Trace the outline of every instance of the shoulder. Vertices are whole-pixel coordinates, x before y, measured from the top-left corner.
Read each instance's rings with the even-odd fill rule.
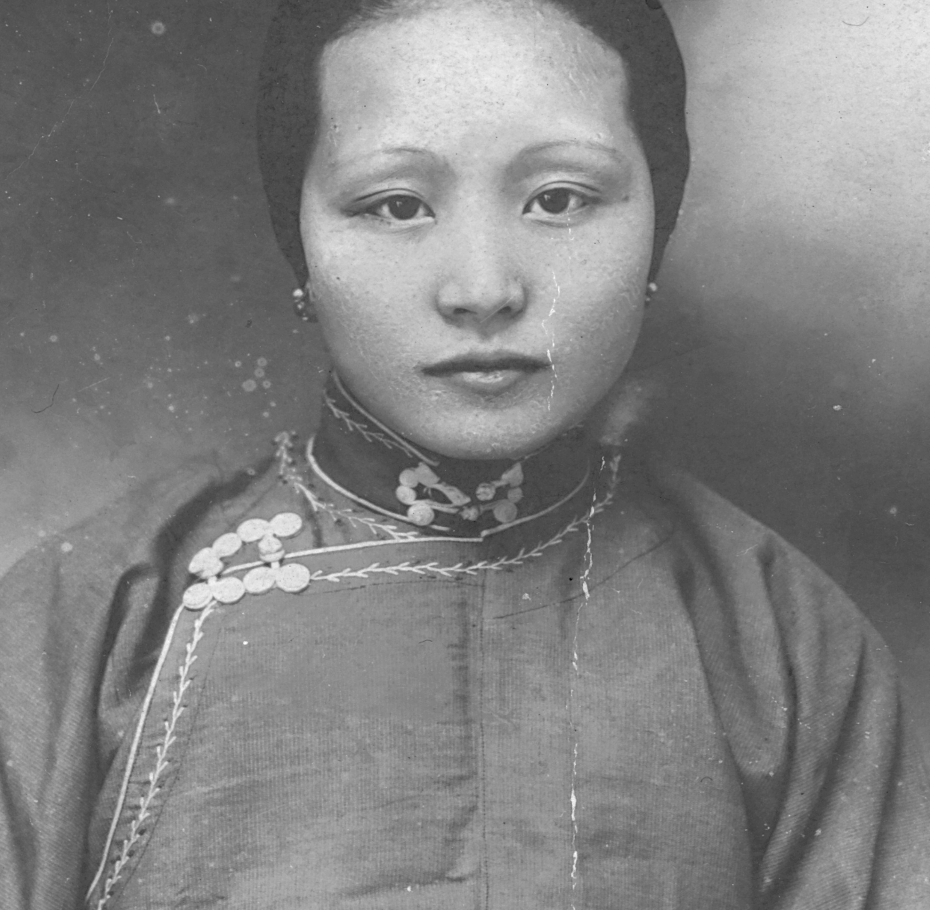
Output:
[[[709,676],[721,685],[751,676],[762,691],[772,686],[799,697],[801,713],[824,704],[823,696],[832,690],[845,699],[847,688],[864,678],[889,691],[897,687],[894,659],[872,625],[832,579],[780,536],[683,471],[659,462],[642,461],[633,466],[631,484],[640,514],[662,533],[653,532],[659,544],[651,555],[654,577],[662,577],[688,615]]]
[[[123,573],[132,566],[165,564],[197,527],[210,524],[236,507],[236,500],[248,501],[260,495],[275,480],[268,464],[262,463],[225,473],[210,462],[198,459],[186,462],[137,486],[128,494],[113,501],[85,520],[42,542],[13,565],[0,582],[4,589],[32,589],[38,578],[50,576],[96,587],[103,580]]]
[[[677,560],[678,567],[686,573],[686,565],[712,573],[717,587],[734,595],[763,586],[768,597],[781,604],[789,589],[807,599],[821,597],[844,604],[843,609],[858,613],[835,582],[806,556],[771,529],[749,515],[685,471],[661,462],[639,463],[633,468],[636,496],[657,526],[661,526],[663,543]]]
[[[24,680],[34,677],[37,662],[65,676],[102,672],[104,661],[119,657],[111,650],[123,633],[131,630],[134,637],[159,625],[152,615],[170,612],[186,580],[186,561],[203,534],[221,534],[228,522],[274,483],[274,474],[266,463],[224,474],[208,460],[191,460],[143,484],[84,521],[43,542],[14,564],[0,581],[0,623],[4,676]]]

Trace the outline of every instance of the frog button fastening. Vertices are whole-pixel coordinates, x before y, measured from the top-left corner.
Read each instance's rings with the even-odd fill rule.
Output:
[[[437,512],[454,514],[470,502],[470,498],[455,486],[442,482],[436,473],[422,461],[416,468],[403,470],[399,476],[399,484],[395,492],[396,498],[404,505],[408,506],[407,517],[410,522],[421,527],[431,524],[435,519]],[[447,499],[448,503],[443,503],[431,498],[427,499],[418,499],[417,489],[420,485],[428,491],[439,493]]]
[[[258,519],[249,519],[238,526],[236,533],[244,543],[257,543],[260,557],[267,563],[278,562],[284,555],[284,547],[279,538],[293,537],[301,530],[303,522],[300,516],[294,513],[281,513],[270,520]]]
[[[280,563],[285,555],[284,547],[279,538],[289,538],[300,532],[303,523],[301,517],[294,513],[281,513],[269,521],[262,519],[250,519],[239,525],[235,532],[226,533],[217,539],[212,546],[203,549],[194,556],[189,565],[190,572],[203,580],[184,591],[183,605],[192,610],[201,610],[214,601],[224,604],[235,604],[247,593],[260,593],[280,582],[276,574],[265,588],[254,578],[250,586],[238,578],[220,576],[226,569],[224,560],[238,553],[244,544],[257,543],[261,560],[272,565],[268,568],[280,569]],[[283,583],[294,587],[302,573],[287,572]]]
[[[475,490],[476,504],[459,488],[441,481],[436,473],[422,461],[416,468],[407,468],[399,474],[399,485],[394,492],[397,500],[407,507],[407,517],[410,522],[419,526],[431,525],[438,513],[459,514],[465,521],[476,521],[484,514],[490,512],[499,524],[506,524],[515,521],[519,513],[517,505],[523,498],[522,486],[524,479],[522,464],[517,461],[495,481],[480,483]],[[428,494],[441,494],[449,502],[440,502],[430,495],[420,500],[417,491],[419,487],[425,488]],[[496,499],[499,491],[506,491],[506,498]]]
[[[246,589],[251,594],[264,594],[276,587],[288,593],[299,593],[309,586],[311,579],[311,574],[307,567],[299,563],[291,563],[284,565],[280,563],[273,564],[254,568],[248,572],[243,581]]]
[[[200,550],[192,559],[189,565],[189,571],[203,580],[189,587],[183,595],[183,605],[192,610],[201,610],[213,601],[225,604],[237,603],[245,594],[245,589],[241,580],[231,577],[219,578],[225,567],[220,553],[236,552],[241,546],[241,540],[234,550],[231,538],[236,535],[223,535],[214,546]]]
[[[303,522],[299,515],[292,513],[281,513],[269,521],[251,519],[239,526],[237,533],[248,542],[257,542],[260,558],[265,564],[249,571],[243,580],[246,591],[251,594],[263,594],[276,587],[289,593],[299,593],[309,585],[311,578],[309,570],[303,565],[296,563],[281,565],[286,555],[284,547],[279,538],[291,537],[300,532]]]

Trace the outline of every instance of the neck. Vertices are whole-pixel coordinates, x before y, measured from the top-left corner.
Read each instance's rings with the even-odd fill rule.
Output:
[[[539,450],[519,459],[472,460],[448,458],[415,445],[367,412],[333,374],[325,390],[319,431],[309,447],[311,466],[322,480],[357,501],[413,525],[459,536],[473,536],[512,526],[552,510],[583,487],[591,471],[593,449],[580,429],[571,430]]]

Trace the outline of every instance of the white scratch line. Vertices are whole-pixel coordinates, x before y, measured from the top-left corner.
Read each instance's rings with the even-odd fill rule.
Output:
[[[579,631],[583,607],[588,604],[590,598],[589,579],[593,568],[592,525],[590,519],[585,524],[586,536],[585,564],[581,579],[585,602],[579,606],[576,616],[574,631],[572,660],[573,674],[572,684],[570,688],[569,718],[573,739],[572,779],[570,800],[571,806],[572,834],[572,869],[571,876],[573,898],[571,908],[575,910],[574,894],[580,882],[578,841],[579,827],[577,812],[578,807],[576,789],[579,744],[575,729],[573,709],[575,681],[580,677],[580,662],[578,650]]]
[[[574,742],[573,753],[571,804],[572,834],[572,869],[571,874],[573,898],[571,904],[572,910],[576,908],[574,896],[579,880],[579,872],[578,868],[579,854],[577,847],[578,832],[577,811],[577,800],[575,786],[575,782],[577,774],[578,748],[577,737]]]
[[[155,104],[156,110],[159,115],[162,113],[157,101],[157,99],[155,94],[153,91],[153,100]]]
[[[7,174],[5,180],[10,177],[29,162],[36,152],[41,144],[46,141],[57,132],[64,123],[67,118],[77,99],[75,98],[70,103],[65,113],[59,122],[52,127],[47,133],[41,136],[27,157],[23,161]]]
[[[3,180],[6,180],[27,164],[35,154],[41,144],[49,139],[63,126],[75,103],[79,98],[93,90],[101,77],[106,66],[112,45],[115,38],[111,37],[103,62],[101,69],[92,85],[86,91],[81,93],[78,97],[72,99],[65,113],[59,122],[52,127],[46,134],[41,136],[28,156],[18,165],[5,176]],[[112,9],[110,13],[110,18],[112,18]]]
[[[112,46],[115,39],[115,35],[110,41],[99,73],[88,91],[93,91],[100,79],[106,67]]]
[[[549,337],[550,343],[547,347],[547,355],[552,369],[552,373],[549,398],[547,402],[547,408],[551,411],[551,405],[554,394],[554,389],[557,377],[553,356],[553,351],[555,344],[555,334],[549,330],[548,322],[554,317],[556,306],[561,296],[561,289],[554,271],[553,272],[553,282],[555,286],[556,292],[553,298],[549,313],[546,318],[542,320],[542,326],[544,330]]]
[[[85,391],[94,387],[108,380],[111,377],[104,377],[96,382],[89,385],[75,392],[75,394]]]

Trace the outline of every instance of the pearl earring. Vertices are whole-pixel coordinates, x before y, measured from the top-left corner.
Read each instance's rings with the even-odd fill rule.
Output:
[[[318,321],[314,303],[307,289],[303,288],[298,288],[293,291],[293,305],[295,313],[303,322],[314,323]]]

